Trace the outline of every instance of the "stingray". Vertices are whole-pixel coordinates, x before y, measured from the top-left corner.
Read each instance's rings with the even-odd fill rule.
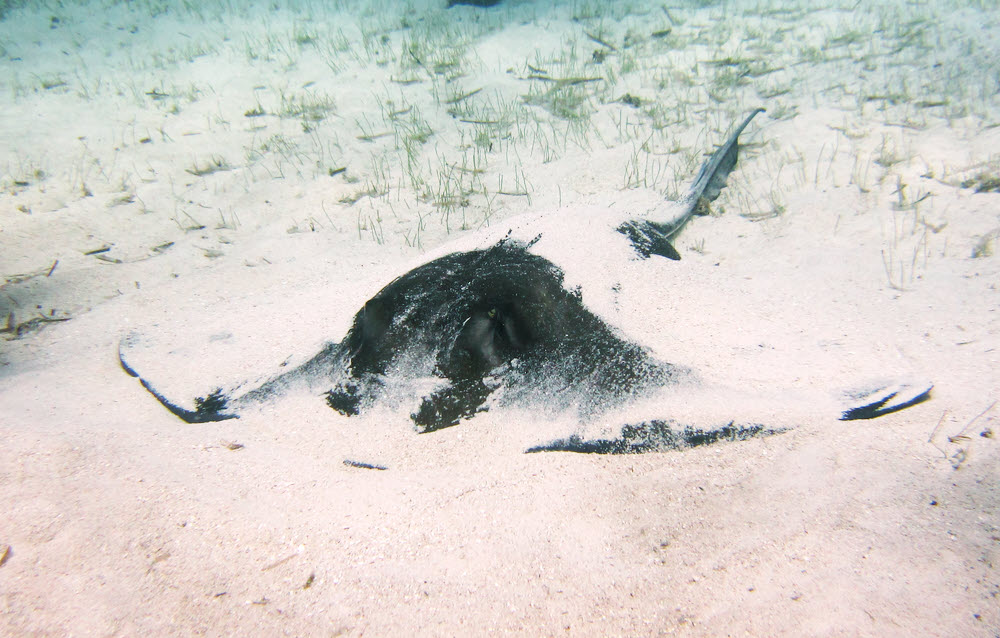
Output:
[[[581,423],[613,420],[616,411],[660,389],[692,381],[692,371],[656,358],[641,342],[641,338],[609,323],[597,306],[608,290],[600,275],[617,265],[681,259],[671,240],[691,218],[719,196],[737,162],[740,135],[763,108],[749,114],[703,164],[684,197],[643,216],[602,208],[570,218],[551,214],[523,216],[452,248],[397,277],[361,306],[342,340],[327,345],[305,363],[244,393],[219,389],[185,407],[163,395],[127,361],[135,340],[125,337],[118,350],[122,367],[178,418],[193,424],[238,418],[239,412],[302,385],[319,394],[333,410],[347,416],[360,415],[382,402],[396,405],[411,400],[411,424],[420,434],[454,426],[494,406],[538,406],[547,411],[571,411]],[[606,453],[633,453],[687,447],[781,432],[761,424],[728,422],[705,429],[665,418],[620,424],[616,436],[593,438],[574,435],[534,446],[527,451],[565,451]],[[845,420],[876,418],[929,399],[930,384],[880,383],[850,393],[838,418]]]

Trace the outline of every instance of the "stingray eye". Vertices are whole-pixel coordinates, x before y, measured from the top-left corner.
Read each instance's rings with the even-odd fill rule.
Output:
[[[488,312],[487,315],[489,319],[493,319],[496,318],[497,312],[495,308],[491,308]]]

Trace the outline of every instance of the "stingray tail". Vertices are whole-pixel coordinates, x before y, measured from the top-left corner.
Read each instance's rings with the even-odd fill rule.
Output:
[[[221,421],[230,419],[239,418],[236,414],[226,413],[227,405],[227,398],[220,387],[205,397],[199,397],[194,400],[195,410],[190,410],[182,407],[168,399],[158,391],[131,366],[127,361],[124,353],[123,342],[119,342],[119,361],[122,368],[127,374],[138,379],[143,387],[169,411],[182,420],[188,423],[201,423]]]
[[[671,238],[680,231],[690,218],[698,211],[706,208],[706,202],[714,201],[726,185],[726,181],[737,162],[740,135],[758,113],[764,112],[764,108],[758,108],[748,115],[722,146],[718,148],[702,166],[685,198],[681,201],[672,218],[660,222],[647,219],[633,219],[622,224],[617,230],[628,237],[637,253],[646,259],[654,254],[678,261],[680,256],[670,242]]]
[[[757,108],[747,116],[743,122],[734,131],[727,140],[702,166],[692,185],[685,201],[689,202],[689,210],[684,222],[696,211],[701,200],[714,201],[726,185],[726,180],[738,161],[739,137],[756,115],[766,110],[762,108]]]

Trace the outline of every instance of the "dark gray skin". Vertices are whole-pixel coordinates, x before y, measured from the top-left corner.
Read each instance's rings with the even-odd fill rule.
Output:
[[[457,5],[465,5],[483,7],[490,7],[498,5],[502,0],[448,0],[447,9]]]
[[[488,408],[491,397],[501,387],[503,400],[513,404],[538,404],[576,409],[584,420],[598,416],[643,394],[687,376],[687,371],[652,357],[648,351],[620,334],[584,306],[579,291],[566,288],[563,272],[556,264],[530,251],[534,243],[515,240],[509,236],[488,248],[449,254],[418,267],[395,279],[362,306],[343,340],[325,347],[306,363],[235,399],[219,391],[195,400],[194,410],[183,408],[161,395],[144,378],[139,380],[168,410],[186,422],[197,423],[236,418],[240,408],[278,396],[293,385],[326,386],[325,399],[334,410],[349,416],[360,414],[384,397],[386,385],[400,375],[439,378],[439,388],[423,398],[411,418],[418,432],[429,432],[452,426]],[[759,424],[727,424],[708,430],[689,428],[666,419],[625,425],[617,439],[583,440],[573,436],[529,449],[609,453],[629,453],[676,448],[775,433]],[[739,135],[759,111],[754,111],[704,165],[695,180],[680,215],[669,222],[630,220],[616,229],[630,240],[637,258],[663,257],[680,258],[669,240],[703,203],[717,198],[736,162]],[[894,395],[868,396],[841,416],[845,419],[873,418],[928,399],[930,389],[915,398],[893,401]],[[122,367],[131,375],[139,376],[126,361],[125,348],[119,350]]]

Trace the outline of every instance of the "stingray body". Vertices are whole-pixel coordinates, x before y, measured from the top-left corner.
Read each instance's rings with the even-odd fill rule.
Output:
[[[705,163],[682,201],[668,203],[652,217],[636,217],[625,212],[605,210],[571,221],[546,216],[518,218],[491,236],[477,237],[469,248],[444,253],[396,278],[362,306],[343,340],[329,344],[305,364],[237,397],[220,391],[195,400],[193,409],[183,408],[165,397],[144,379],[142,384],[173,413],[189,423],[235,418],[240,410],[302,384],[325,395],[328,405],[344,415],[358,415],[381,401],[400,401],[399,380],[430,379],[434,385],[414,403],[411,419],[420,433],[455,425],[498,402],[576,411],[581,421],[597,418],[654,389],[687,379],[690,372],[660,360],[593,310],[589,302],[601,298],[601,287],[592,285],[596,274],[614,264],[679,256],[669,241],[701,206],[718,196],[737,160],[740,135],[761,110],[751,113]],[[588,440],[572,436],[530,449],[615,453],[640,452],[743,438],[774,432],[762,425],[726,423],[706,431],[663,419],[623,425],[617,438]],[[841,418],[874,418],[927,399],[930,387],[897,385],[876,387],[854,395]],[[127,360],[127,341],[120,350],[122,366],[132,375],[139,376]]]
[[[666,383],[677,373],[670,365],[653,360],[641,347],[624,339],[584,306],[579,292],[566,288],[562,271],[550,261],[529,251],[533,246],[506,237],[487,249],[450,254],[415,269],[391,283],[363,306],[340,349],[352,378],[326,394],[330,405],[345,414],[354,414],[377,395],[384,376],[399,359],[424,360],[429,372],[444,382],[422,401],[411,417],[422,432],[453,425],[480,410],[493,389],[503,386],[508,398],[520,388],[545,389],[553,401],[561,389],[574,388],[573,399],[583,413],[591,413],[651,386]]]

